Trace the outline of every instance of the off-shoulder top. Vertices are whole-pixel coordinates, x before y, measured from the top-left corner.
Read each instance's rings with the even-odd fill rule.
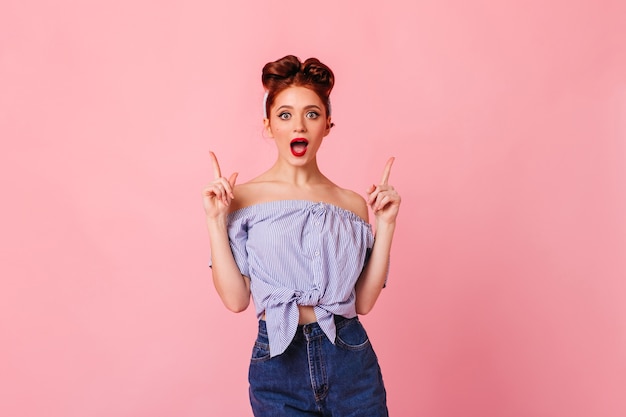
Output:
[[[228,232],[232,253],[241,273],[251,279],[251,291],[258,319],[265,313],[271,356],[276,356],[284,352],[291,342],[297,329],[299,316],[298,305],[313,306],[318,323],[330,341],[334,343],[336,335],[334,315],[339,315],[349,318],[356,317],[355,300],[355,284],[365,264],[374,241],[371,225],[354,213],[343,208],[327,203],[302,200],[279,200],[256,204],[231,212],[228,217]]]

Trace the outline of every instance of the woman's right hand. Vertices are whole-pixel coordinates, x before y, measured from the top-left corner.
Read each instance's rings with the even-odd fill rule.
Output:
[[[220,166],[214,153],[210,152],[214,175],[215,179],[202,190],[204,208],[207,217],[212,219],[220,217],[225,217],[228,213],[231,200],[235,198],[233,191],[238,173],[234,173],[227,179],[221,176]]]

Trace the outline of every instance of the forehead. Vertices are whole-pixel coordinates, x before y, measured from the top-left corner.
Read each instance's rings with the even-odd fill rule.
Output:
[[[302,107],[312,105],[316,105],[322,107],[322,101],[314,90],[301,86],[291,86],[280,92],[275,98],[273,103],[275,107],[280,106]]]

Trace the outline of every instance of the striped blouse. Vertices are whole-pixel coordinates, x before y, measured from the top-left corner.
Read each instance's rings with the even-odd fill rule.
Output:
[[[335,342],[336,330],[333,315],[341,315],[348,318],[356,317],[355,300],[355,285],[374,241],[371,225],[352,212],[328,203],[299,200],[277,200],[258,204],[238,209],[228,215],[228,231],[232,253],[241,273],[251,279],[251,292],[259,320],[265,312],[271,356],[277,356],[284,352],[291,342],[297,329],[299,317],[298,305],[313,306],[319,325],[330,341]]]

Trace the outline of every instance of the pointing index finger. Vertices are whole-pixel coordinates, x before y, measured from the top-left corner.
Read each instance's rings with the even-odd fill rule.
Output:
[[[215,178],[216,179],[221,177],[221,172],[219,164],[215,155],[211,150],[210,152],[210,156],[212,163],[214,176]]]
[[[386,185],[388,184],[388,181],[391,170],[391,168],[395,159],[395,157],[390,157],[385,166],[381,182],[381,184]]]

